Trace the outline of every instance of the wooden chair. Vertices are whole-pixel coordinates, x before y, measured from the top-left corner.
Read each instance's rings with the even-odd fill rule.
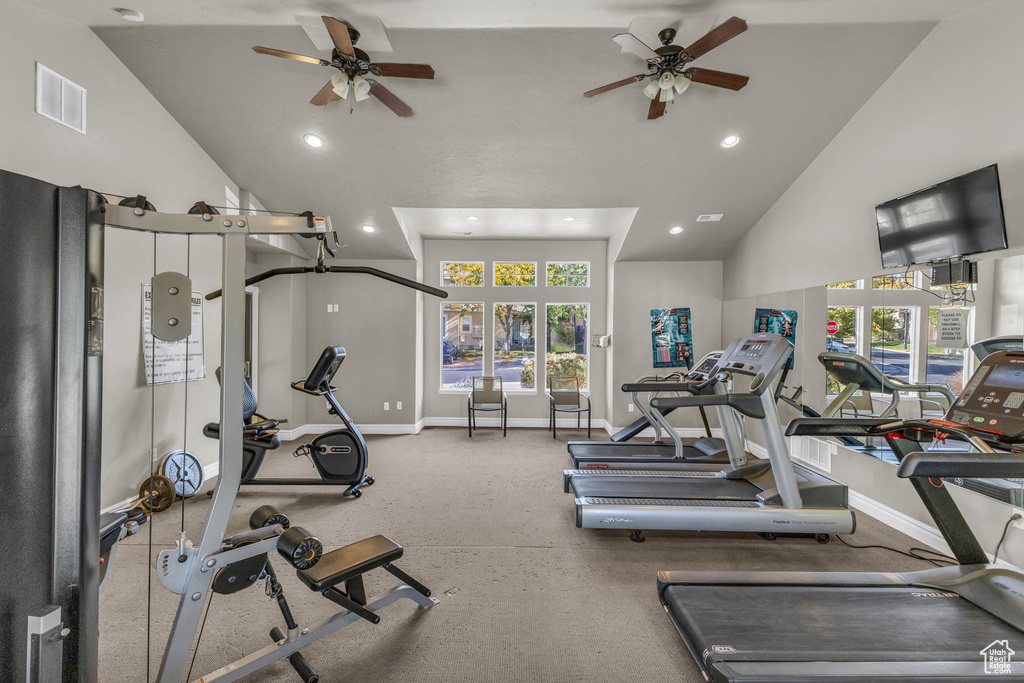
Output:
[[[475,416],[477,411],[484,411],[491,412],[496,411],[500,413],[503,436],[507,436],[507,396],[503,390],[502,378],[489,376],[473,376],[472,381],[472,390],[467,399],[469,436],[472,437],[476,424]]]
[[[583,412],[587,412],[588,420],[588,440],[591,434],[591,403],[589,395],[581,392],[579,386],[579,379],[575,377],[548,377],[549,415],[549,429],[552,433],[553,438],[557,438],[556,425],[556,413],[561,412],[577,413],[577,429],[581,429],[581,417]],[[586,401],[585,408],[582,402]]]

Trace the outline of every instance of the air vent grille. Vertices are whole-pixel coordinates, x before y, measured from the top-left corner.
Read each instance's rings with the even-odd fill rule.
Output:
[[[716,222],[721,221],[725,214],[717,213],[719,214],[702,214],[697,217],[696,222]]]
[[[48,118],[84,134],[86,130],[86,90],[41,64],[37,63],[36,94],[36,112]]]

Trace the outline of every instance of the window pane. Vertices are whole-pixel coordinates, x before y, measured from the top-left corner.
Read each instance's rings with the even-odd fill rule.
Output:
[[[536,380],[535,353],[536,338],[535,333],[535,304],[496,304],[494,306],[494,374],[501,377],[504,389],[534,389]]]
[[[840,289],[860,289],[860,281],[856,280],[846,281],[838,282],[826,285],[827,288]]]
[[[872,278],[872,289],[913,289],[914,273],[901,273],[899,274],[877,276]]]
[[[857,331],[860,308],[854,307],[828,307],[827,312],[827,321],[838,323],[838,330],[833,334],[826,334],[826,351],[855,354],[859,353],[857,345]],[[826,373],[826,392],[830,394],[836,394],[841,390],[841,386],[830,374]]]
[[[446,262],[441,262],[442,272],[442,286],[483,286],[484,282],[484,262]]]
[[[588,304],[547,304],[547,334],[546,377],[569,376],[578,378],[582,389],[587,387],[587,372]]]
[[[483,375],[483,303],[443,303],[441,309],[442,360],[441,381],[441,389],[450,389],[471,388],[473,375]]]
[[[536,286],[536,263],[524,262],[494,262],[494,286]]]
[[[884,374],[910,381],[910,368],[913,349],[913,308],[873,308],[871,326],[871,352],[870,359]]]
[[[926,362],[927,384],[946,384],[954,394],[959,395],[963,388],[964,378],[964,365],[965,349],[943,349],[938,346],[938,317],[939,307],[929,307],[928,350]]]
[[[560,286],[569,287],[589,287],[589,263],[583,262],[548,262],[546,266],[547,274],[547,286],[552,287]]]

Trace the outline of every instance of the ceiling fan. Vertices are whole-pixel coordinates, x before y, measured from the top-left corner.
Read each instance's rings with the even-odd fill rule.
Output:
[[[672,44],[676,35],[676,28],[664,28],[658,36],[663,46],[656,49],[651,48],[630,33],[622,33],[614,36],[613,41],[647,62],[647,73],[637,75],[586,92],[583,96],[589,98],[649,78],[649,82],[642,91],[651,101],[647,119],[657,119],[665,113],[666,102],[672,102],[676,94],[681,94],[694,82],[738,91],[747,84],[749,77],[718,71],[688,66],[689,63],[747,30],[747,22],[737,17],[732,17],[687,47]]]
[[[414,110],[376,80],[373,76],[434,79],[434,71],[430,65],[393,63],[373,63],[365,52],[355,47],[361,34],[351,25],[328,16],[322,16],[323,21],[335,46],[330,61],[275,49],[258,46],[252,48],[255,52],[338,69],[329,81],[309,102],[314,105],[323,106],[341,99],[347,99],[351,93],[356,101],[363,101],[371,96],[375,97],[400,117],[412,116]]]

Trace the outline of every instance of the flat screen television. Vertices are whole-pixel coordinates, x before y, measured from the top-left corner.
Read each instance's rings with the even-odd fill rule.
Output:
[[[989,166],[876,206],[876,219],[883,267],[889,268],[932,262],[1007,248],[1007,243],[997,166]]]

